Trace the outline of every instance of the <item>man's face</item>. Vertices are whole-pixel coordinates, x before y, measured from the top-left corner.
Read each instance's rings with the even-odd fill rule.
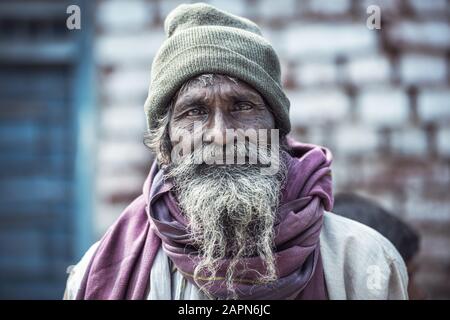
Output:
[[[225,129],[231,129],[235,130],[240,129],[244,130],[251,129],[257,130],[262,129],[275,129],[275,123],[274,118],[260,94],[254,89],[247,84],[241,81],[234,82],[227,77],[217,75],[217,80],[211,85],[203,86],[199,83],[193,85],[185,91],[180,93],[174,104],[174,108],[170,120],[170,137],[181,136],[180,130],[186,130],[193,134],[194,127],[194,123],[200,123],[203,131],[214,137],[221,136],[223,143],[229,143],[226,140]]]
[[[279,149],[275,151],[278,167],[277,173],[270,175],[261,174],[261,163],[237,163],[222,165],[206,161],[230,143],[239,153],[264,155],[267,147],[230,139],[225,130],[229,129],[254,130],[264,129],[268,131],[275,128],[274,118],[259,93],[243,82],[235,81],[224,76],[213,76],[207,85],[201,81],[195,82],[179,92],[169,119],[169,134],[172,141],[177,141],[174,136],[185,138],[187,132],[191,139],[202,139],[204,135],[196,135],[194,129],[198,130],[199,122],[202,132],[214,137],[212,141],[198,143],[192,154],[201,153],[205,162],[197,163],[192,156],[181,157],[178,162],[173,160],[166,168],[166,177],[172,179],[175,187],[174,191],[181,209],[187,218],[192,239],[196,245],[202,261],[196,268],[194,276],[214,277],[218,269],[218,262],[222,259],[230,259],[230,266],[225,277],[228,289],[233,292],[236,266],[244,257],[259,256],[265,262],[267,273],[261,276],[261,281],[273,281],[276,277],[275,260],[273,252],[274,223],[282,186],[284,182],[287,170]],[[216,140],[219,135],[222,139]]]

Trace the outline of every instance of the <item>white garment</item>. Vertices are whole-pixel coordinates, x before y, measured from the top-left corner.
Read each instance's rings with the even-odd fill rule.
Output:
[[[320,236],[320,246],[326,284],[329,298],[333,300],[358,299],[408,299],[407,291],[408,279],[406,267],[400,255],[391,243],[384,237],[376,231],[360,223],[334,214],[326,211]],[[162,299],[169,300],[194,300],[209,299],[198,288],[185,279],[178,270],[172,268],[172,263],[161,247],[155,259],[149,281],[151,289],[147,296],[148,300]],[[64,299],[75,299],[77,291],[90,260],[98,244],[97,241],[86,253],[81,260],[72,270],[68,278]]]

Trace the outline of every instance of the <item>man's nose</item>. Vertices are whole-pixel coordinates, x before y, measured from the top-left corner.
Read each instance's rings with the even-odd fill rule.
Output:
[[[212,138],[214,143],[219,144],[225,145],[232,142],[234,138],[230,135],[227,135],[227,130],[234,130],[233,126],[228,120],[226,116],[220,111],[215,113],[213,117],[212,117],[211,121],[208,126],[209,136]]]

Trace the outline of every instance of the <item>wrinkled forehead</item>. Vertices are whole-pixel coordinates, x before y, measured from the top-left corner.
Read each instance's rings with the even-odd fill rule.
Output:
[[[251,99],[256,102],[264,103],[264,98],[260,95],[258,91],[244,81],[230,76],[219,74],[204,74],[192,78],[186,81],[180,88],[174,97],[174,102],[180,102],[187,103],[203,99],[206,104],[213,96],[218,95],[223,98]]]

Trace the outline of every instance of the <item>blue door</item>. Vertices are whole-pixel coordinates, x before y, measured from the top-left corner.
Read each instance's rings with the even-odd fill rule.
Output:
[[[67,267],[78,260],[90,241],[89,219],[92,189],[90,184],[92,163],[90,146],[95,134],[88,137],[82,132],[93,124],[94,111],[92,101],[90,43],[89,15],[85,14],[82,30],[67,30],[65,21],[67,17],[66,8],[70,3],[59,1],[41,3],[37,1],[3,1],[0,5],[0,299],[61,299],[64,290]]]

